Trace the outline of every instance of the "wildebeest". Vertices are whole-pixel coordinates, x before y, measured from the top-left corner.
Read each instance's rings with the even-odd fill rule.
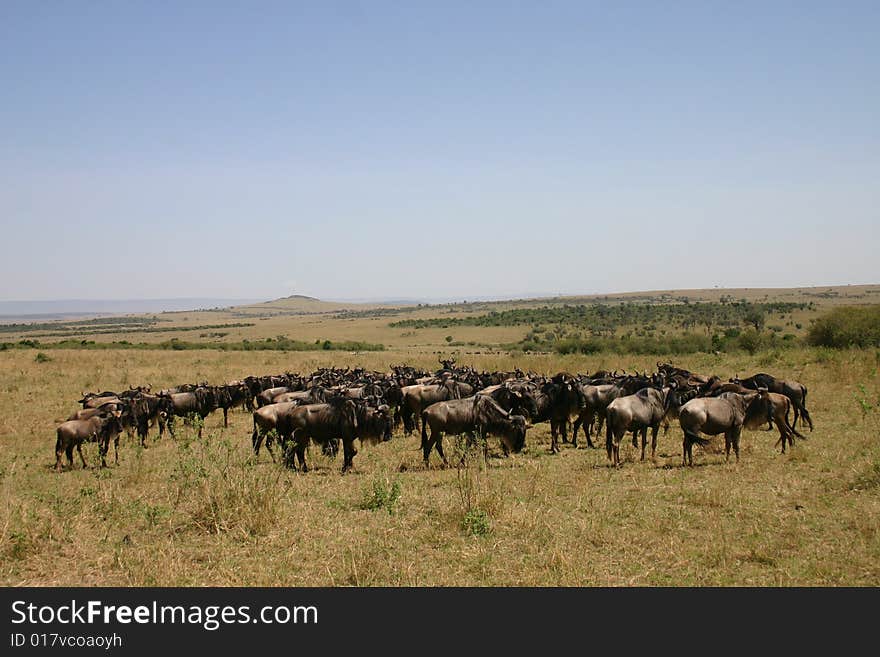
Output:
[[[403,420],[405,434],[408,435],[418,428],[419,421],[422,411],[432,404],[441,401],[464,398],[472,395],[474,391],[471,385],[452,380],[448,380],[442,383],[428,384],[415,384],[401,389],[401,396],[400,413]]]
[[[527,388],[520,381],[507,381],[500,384],[493,384],[478,391],[476,395],[488,395],[503,409],[515,415],[522,415],[529,418],[538,416],[538,408],[533,396],[523,390]]]
[[[83,409],[96,408],[106,403],[120,400],[119,399],[119,394],[111,391],[105,391],[98,393],[82,393],[82,398],[77,402],[82,404]]]
[[[255,455],[259,454],[260,447],[264,439],[266,440],[266,447],[273,461],[275,457],[272,449],[273,435],[277,435],[279,420],[291,412],[295,408],[300,405],[299,400],[274,404],[269,404],[254,410],[252,414],[253,418],[252,444]]]
[[[69,468],[73,465],[73,450],[75,446],[83,463],[83,468],[87,467],[81,447],[83,441],[98,441],[102,464],[106,468],[106,455],[109,448],[109,439],[114,437],[116,463],[118,463],[118,450],[119,434],[122,430],[119,418],[122,412],[113,410],[105,410],[86,419],[78,419],[66,421],[56,428],[56,445],[55,450],[56,458],[55,471],[62,471],[62,454],[66,454]]]
[[[91,407],[78,410],[67,417],[67,421],[80,420],[86,420],[94,416],[104,413],[116,411],[122,413],[127,405],[124,401],[118,400],[106,402],[97,407]]]
[[[175,416],[190,417],[197,415],[202,419],[202,425],[206,417],[218,407],[215,390],[210,387],[199,387],[190,392],[173,393],[168,395],[160,395],[164,398],[165,417],[160,419],[160,438],[163,434],[165,426],[162,421],[164,420],[173,439],[174,436],[174,420]],[[202,437],[202,426],[199,425],[199,437]]]
[[[524,395],[531,397],[536,411],[530,419],[533,424],[549,421],[551,432],[551,453],[558,453],[557,436],[561,434],[563,441],[567,443],[567,425],[571,416],[581,412],[585,403],[582,389],[579,383],[571,378],[558,376],[549,381],[543,380],[536,385],[526,386],[521,389]]]
[[[584,403],[577,418],[574,423],[572,432],[573,436],[572,440],[575,447],[577,446],[577,429],[583,425],[588,447],[595,447],[591,438],[592,430],[598,418],[595,435],[600,436],[606,417],[606,411],[609,404],[619,397],[633,394],[641,389],[652,385],[652,380],[647,377],[630,375],[619,377],[615,383],[595,385],[589,384],[580,384],[580,388],[584,399]]]
[[[290,412],[279,417],[277,429],[285,455],[285,463],[295,470],[297,459],[304,473],[308,470],[305,460],[305,451],[310,439],[324,446],[341,438],[343,445],[343,473],[351,469],[357,451],[354,446],[354,441],[358,436],[357,408],[354,401],[341,397],[330,397],[326,403],[297,406]]]
[[[224,427],[228,427],[228,412],[230,408],[240,407],[244,410],[253,411],[253,397],[247,385],[240,381],[236,381],[215,388],[216,400],[217,407],[223,409],[224,423]]]
[[[264,390],[255,397],[257,407],[261,407],[270,404],[275,403],[274,398],[282,394],[290,392],[296,392],[296,390],[289,386],[278,386]]]
[[[807,387],[797,381],[780,379],[765,373],[760,373],[744,379],[731,378],[730,382],[739,384],[752,390],[757,390],[764,388],[771,392],[783,394],[791,400],[794,408],[794,420],[791,426],[796,427],[798,419],[801,415],[813,431],[813,422],[805,406],[807,393]]]
[[[728,392],[718,397],[701,397],[693,399],[682,406],[679,410],[679,422],[684,434],[683,439],[683,464],[693,464],[692,449],[694,442],[706,446],[710,441],[701,437],[701,433],[712,436],[725,433],[725,453],[728,460],[731,445],[734,449],[737,461],[739,460],[739,439],[743,428],[754,429],[768,421],[771,413],[766,391],[764,390],[745,395]]]
[[[324,403],[328,392],[321,386],[313,386],[305,390],[287,392],[283,392],[274,396],[272,403],[282,403],[294,401],[298,402],[300,405],[316,403]]]
[[[422,412],[421,438],[424,462],[427,468],[431,450],[435,448],[445,465],[449,465],[442,448],[442,438],[444,434],[456,435],[465,434],[473,441],[478,433],[484,444],[484,453],[487,448],[485,440],[488,435],[496,435],[501,438],[504,452],[520,452],[524,446],[527,427],[526,418],[520,415],[512,415],[499,406],[489,395],[477,395],[470,397],[438,402],[431,405]],[[430,437],[427,435],[430,426]]]
[[[373,444],[390,441],[392,437],[392,420],[390,408],[386,403],[374,408],[367,403],[356,401],[357,431],[361,444]]]
[[[653,388],[644,388],[633,394],[616,398],[606,408],[606,448],[609,460],[616,466],[620,464],[620,441],[629,430],[633,433],[633,440],[635,445],[637,433],[641,431],[641,461],[645,458],[648,427],[652,432],[652,447],[651,458],[655,457],[657,437],[660,425],[666,414],[673,397],[674,387],[666,387],[660,390]]]
[[[779,432],[779,438],[775,444],[781,444],[781,452],[784,454],[786,450],[786,441],[792,447],[794,444],[794,437],[805,439],[807,438],[799,433],[789,421],[789,414],[792,404],[790,398],[780,393],[768,392],[767,395],[770,405],[771,420]]]

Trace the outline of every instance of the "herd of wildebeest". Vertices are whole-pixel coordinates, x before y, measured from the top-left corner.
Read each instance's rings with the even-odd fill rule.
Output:
[[[402,424],[404,436],[419,430],[425,466],[433,449],[447,465],[442,443],[444,434],[466,436],[471,445],[480,441],[487,456],[487,436],[499,437],[504,454],[522,451],[530,426],[549,421],[552,453],[559,452],[559,439],[566,444],[571,423],[571,444],[576,447],[580,428],[590,448],[605,426],[605,445],[610,464],[620,465],[620,442],[631,431],[634,448],[641,433],[641,456],[644,460],[649,428],[653,460],[659,428],[669,429],[669,420],[677,420],[683,432],[682,464],[693,464],[692,446],[710,442],[704,437],[724,434],[726,459],[732,446],[738,461],[741,430],[777,427],[783,454],[800,434],[796,428],[799,417],[813,430],[813,423],[806,408],[807,387],[795,381],[779,379],[764,373],[728,380],[694,373],[667,363],[658,363],[655,373],[604,371],[578,375],[562,372],[549,377],[518,369],[507,372],[480,372],[451,360],[440,360],[441,368],[432,373],[404,365],[391,367],[389,372],[368,371],[362,368],[322,368],[308,375],[289,373],[271,376],[251,376],[221,385],[187,384],[153,393],[150,386],[131,387],[123,392],[82,393],[81,407],[57,428],[56,470],[62,470],[62,454],[72,468],[74,447],[87,467],[80,448],[84,441],[97,441],[103,466],[112,440],[117,464],[119,436],[124,431],[137,434],[144,448],[151,427],[158,426],[159,439],[167,431],[174,438],[175,419],[181,418],[202,427],[208,414],[222,408],[226,427],[230,409],[241,408],[253,414],[252,448],[257,456],[264,441],[274,462],[273,441],[278,441],[285,465],[306,471],[305,451],[310,442],[320,445],[325,454],[336,455],[340,441],[343,447],[343,472],[350,470],[356,452],[355,440],[370,444],[391,440],[394,429]]]

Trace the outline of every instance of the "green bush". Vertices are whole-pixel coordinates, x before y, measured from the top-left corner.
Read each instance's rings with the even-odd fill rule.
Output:
[[[863,348],[880,346],[880,305],[859,307],[840,307],[815,320],[808,329],[807,340],[810,345],[836,348],[858,347]]]
[[[361,508],[367,510],[373,510],[386,509],[389,514],[394,515],[396,505],[400,498],[401,494],[401,486],[399,480],[395,478],[393,482],[389,482],[388,477],[375,477],[372,482],[371,489],[365,493]]]

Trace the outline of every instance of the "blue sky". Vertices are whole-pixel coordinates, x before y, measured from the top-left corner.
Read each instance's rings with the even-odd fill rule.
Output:
[[[561,2],[323,3],[265,2],[0,2],[0,212],[4,237],[0,251],[0,299],[223,297],[269,298],[297,293],[327,298],[431,298],[603,292],[671,288],[814,285],[880,282],[877,251],[880,198],[880,2],[713,2]]]

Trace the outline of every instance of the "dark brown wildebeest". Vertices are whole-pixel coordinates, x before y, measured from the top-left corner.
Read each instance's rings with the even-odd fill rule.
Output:
[[[476,395],[488,395],[504,410],[514,415],[520,415],[530,418],[538,416],[538,408],[533,396],[528,394],[529,386],[517,381],[506,381],[500,384],[494,384],[478,391]],[[535,389],[533,385],[531,389],[534,393]]]
[[[582,389],[579,383],[566,375],[565,377],[554,377],[555,380],[541,380],[519,388],[523,395],[530,397],[536,411],[531,418],[531,422],[535,424],[549,421],[551,432],[551,453],[559,453],[557,436],[561,434],[563,441],[567,443],[567,427],[569,419],[574,415],[581,413],[585,403]]]
[[[746,395],[728,392],[718,397],[701,397],[693,399],[682,406],[679,410],[679,422],[684,434],[683,441],[683,465],[693,465],[692,450],[694,442],[705,446],[711,441],[701,437],[701,433],[714,436],[724,432],[726,460],[728,461],[731,445],[734,449],[737,461],[739,460],[739,439],[743,428],[754,429],[767,422],[771,412],[766,391],[754,391]]]
[[[675,381],[679,389],[687,387],[695,387],[706,384],[710,377],[691,372],[685,369],[674,366],[668,363],[658,363],[657,364],[658,373],[663,376],[666,381],[670,382]]]
[[[445,465],[449,465],[441,446],[443,434],[456,435],[466,434],[471,442],[475,441],[478,433],[483,443],[485,456],[488,450],[486,439],[487,435],[496,435],[502,439],[502,448],[505,454],[511,451],[519,453],[524,445],[528,424],[524,416],[514,415],[500,407],[490,396],[477,394],[471,397],[438,402],[427,407],[422,413],[421,437],[424,462],[428,468],[430,452],[435,448]],[[427,434],[430,426],[430,438]]]
[[[330,397],[326,403],[297,406],[291,412],[279,417],[277,430],[282,442],[285,463],[294,470],[298,459],[302,472],[307,472],[308,468],[305,461],[305,450],[311,440],[325,447],[334,441],[341,439],[343,444],[343,473],[351,469],[357,451],[354,446],[354,441],[358,436],[357,408],[354,401],[340,397]]]
[[[765,387],[768,391],[786,395],[791,401],[794,408],[794,420],[791,427],[795,427],[800,416],[807,422],[811,432],[813,428],[813,422],[805,406],[807,393],[807,387],[795,380],[782,380],[765,373],[760,373],[744,379],[731,378],[730,382],[739,384],[752,390],[758,390]]]
[[[174,418],[178,416],[185,417],[191,417],[197,415],[201,418],[202,422],[199,426],[199,435],[201,439],[204,420],[209,414],[218,408],[215,390],[211,387],[199,387],[191,392],[174,393],[169,395],[160,395],[163,399],[164,418],[160,415],[159,431],[160,439],[164,432],[165,425],[162,420],[166,423],[170,434],[174,438]]]
[[[132,415],[132,421],[143,448],[147,447],[146,439],[148,435],[150,427],[158,423],[161,431],[171,406],[170,401],[165,397],[144,393],[139,393],[128,400]]]
[[[635,444],[637,433],[641,432],[641,460],[645,459],[648,428],[652,431],[652,447],[651,458],[655,459],[657,436],[660,425],[667,413],[674,398],[674,387],[665,387],[660,390],[653,388],[643,388],[634,394],[618,397],[609,404],[606,410],[606,447],[608,458],[614,466],[620,466],[620,442],[625,434],[631,430]]]
[[[222,386],[217,386],[215,390],[217,401],[217,406],[223,410],[224,422],[224,427],[228,427],[228,412],[230,408],[240,407],[244,410],[253,411],[253,398],[247,385],[240,381],[228,383]]]
[[[98,441],[103,468],[106,467],[106,455],[109,448],[109,439],[114,436],[116,462],[118,465],[118,451],[119,433],[123,430],[118,417],[122,414],[118,411],[105,410],[86,419],[68,420],[57,427],[55,452],[56,456],[55,471],[62,471],[62,454],[66,454],[69,469],[73,467],[73,450],[75,446],[82,461],[83,469],[87,467],[81,448],[83,441]]]
[[[374,407],[364,402],[356,401],[357,426],[358,436],[361,443],[374,445],[380,442],[386,442],[392,440],[392,419],[389,406],[385,403]]]
[[[117,401],[119,400],[119,396],[117,393],[108,391],[97,393],[82,393],[82,398],[77,402],[82,404],[83,409],[96,408],[106,403]]]
[[[422,411],[432,404],[441,401],[453,399],[459,399],[473,395],[474,391],[471,385],[447,379],[444,383],[424,384],[419,384],[403,387],[401,393],[400,413],[404,426],[404,432],[406,436],[419,429],[419,423]]]

